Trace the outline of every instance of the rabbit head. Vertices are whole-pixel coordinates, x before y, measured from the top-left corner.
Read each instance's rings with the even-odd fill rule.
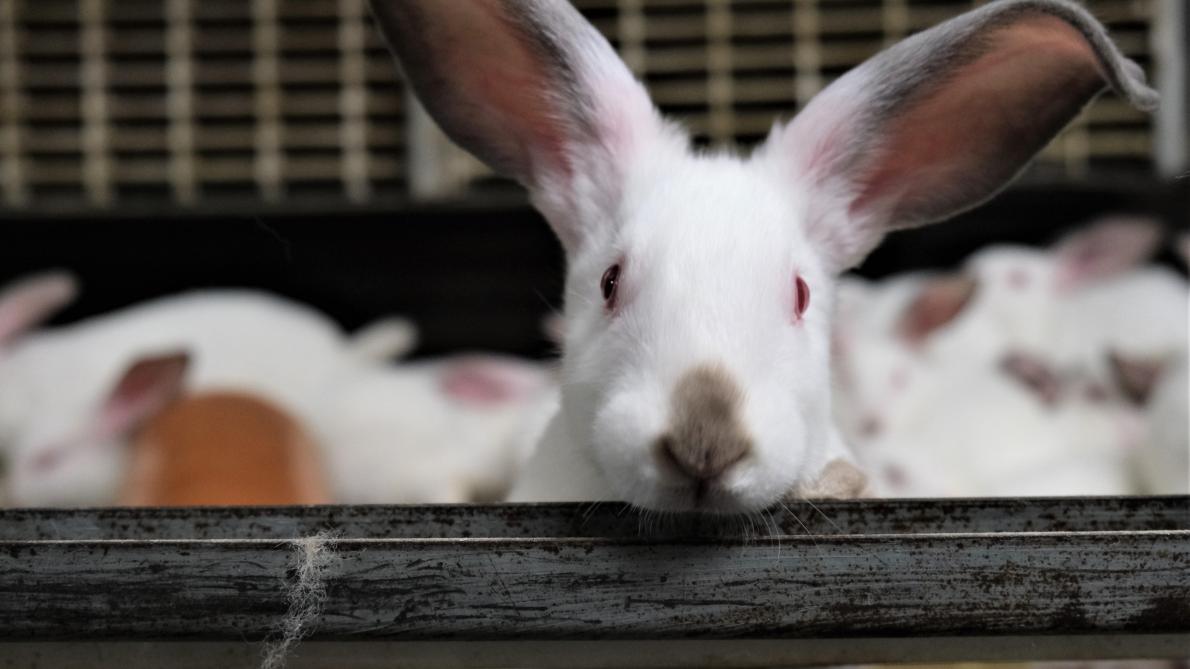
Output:
[[[565,0],[372,0],[373,11],[415,92],[447,134],[499,171],[520,180],[559,238],[568,256],[561,421],[589,464],[620,499],[654,509],[739,512],[768,506],[824,468],[830,430],[829,336],[835,275],[861,260],[888,231],[939,221],[993,195],[1087,103],[1109,85],[1144,109],[1157,103],[1138,66],[1122,57],[1093,17],[1070,1],[1023,0],[994,3],[918,34],[884,51],[832,84],[749,157],[693,151],[680,128],[664,120],[605,39]]]
[[[79,506],[112,503],[123,476],[127,455],[125,447],[137,429],[166,406],[181,392],[189,358],[186,353],[167,352],[160,354],[148,354],[131,362],[97,404],[82,402],[51,402],[49,393],[33,393],[45,401],[31,408],[23,418],[10,446],[11,461],[5,486],[9,503],[21,506]],[[39,410],[43,405],[51,411]]]

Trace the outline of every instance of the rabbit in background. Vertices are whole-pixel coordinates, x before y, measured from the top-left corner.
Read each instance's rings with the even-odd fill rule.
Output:
[[[360,367],[345,372],[324,388],[310,424],[323,445],[335,499],[347,503],[459,503],[502,499],[531,452],[546,422],[557,407],[557,385],[552,365],[507,356],[473,353],[396,365]]]
[[[840,371],[836,388],[840,423],[857,444],[862,459],[881,463],[873,468],[877,486],[897,494],[1112,494],[1184,490],[1187,412],[1184,387],[1188,290],[1185,280],[1168,269],[1140,265],[1155,251],[1161,229],[1151,221],[1110,216],[1065,237],[1050,250],[1000,246],[979,251],[957,275],[905,275],[872,286],[852,279],[840,293],[840,327],[835,349]],[[1014,476],[996,471],[1018,461]],[[985,448],[998,459],[982,463]]]
[[[409,345],[410,327],[399,321],[387,321],[365,331],[358,350],[334,323],[312,310],[274,296],[252,291],[212,290],[158,299],[64,327],[33,331],[38,324],[72,299],[77,287],[72,276],[55,272],[21,282],[0,294],[0,449],[8,463],[4,491],[9,503],[21,505],[90,505],[111,503],[125,469],[128,439],[150,418],[184,390],[233,389],[258,395],[301,417],[324,382],[345,367],[370,364],[372,356],[389,354]]]
[[[303,425],[295,417],[259,397],[240,392],[199,392],[177,400],[145,422],[130,446],[130,467],[123,481],[117,503],[121,506],[159,506],[325,504],[331,501],[318,451]]]
[[[1086,368],[1106,378],[1105,353],[1109,349],[1129,352],[1135,356],[1165,356],[1186,345],[1186,282],[1169,269],[1142,265],[1156,250],[1160,229],[1156,221],[1113,215],[1095,220],[1062,238],[1049,249],[1004,245],[983,248],[968,259],[958,272],[911,272],[873,283],[846,276],[840,283],[833,350],[837,365],[836,404],[848,436],[862,440],[878,426],[903,413],[901,405],[910,402],[915,388],[928,383],[938,368],[979,360],[987,370],[1009,351],[1028,351],[1057,365]]]
[[[1025,352],[1009,352],[990,366],[986,361],[954,362],[916,390],[920,401],[857,448],[861,460],[869,465],[877,493],[894,496],[1001,496],[1133,494],[1140,485],[1133,464],[1147,434],[1144,415],[1083,369],[1054,367],[1046,360]]]
[[[568,258],[560,408],[511,496],[514,500],[624,500],[649,509],[735,513],[765,508],[853,458],[831,419],[829,344],[835,276],[859,262],[888,231],[936,222],[987,200],[1090,101],[1108,86],[1139,108],[1152,109],[1158,100],[1139,67],[1121,55],[1097,21],[1079,5],[1063,0],[1011,0],[986,5],[895,44],[831,84],[749,158],[691,151],[687,133],[662,119],[645,92],[603,37],[565,0],[442,2],[438,0],[372,0],[373,13],[418,97],[449,135],[499,171],[519,179],[560,239]]]

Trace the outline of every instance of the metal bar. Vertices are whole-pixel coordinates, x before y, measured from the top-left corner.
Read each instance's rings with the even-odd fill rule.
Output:
[[[593,641],[943,639],[988,636],[1003,642],[974,654],[983,659],[1019,659],[1020,639],[1046,637],[1055,647],[1036,657],[1085,657],[1087,639],[1116,635],[1115,656],[1176,656],[1171,640],[1190,641],[1190,497],[1164,498],[835,502],[813,504],[824,519],[812,533],[758,537],[729,531],[730,524],[678,519],[664,532],[641,535],[637,517],[616,505],[590,509],[579,505],[73,511],[9,511],[0,513],[0,638],[9,641],[102,640],[107,641],[260,640],[278,627],[294,577],[294,539],[323,530],[337,535],[326,577],[327,596],[310,638],[323,641]],[[936,655],[870,655],[867,660],[924,661]]]
[[[285,154],[283,148],[284,123],[281,115],[280,52],[279,46],[280,30],[277,14],[277,0],[252,0],[252,46],[253,50],[252,77],[254,88],[255,152],[254,167],[255,179],[262,199],[267,202],[277,202],[283,198],[285,186]]]
[[[195,134],[193,72],[193,29],[191,0],[169,0],[165,7],[166,20],[165,39],[167,52],[165,105],[168,125],[167,142],[169,153],[168,174],[175,201],[180,205],[191,206],[196,202],[198,195],[195,162]]]
[[[1073,645],[1067,637],[1046,636],[1013,638],[1010,643],[1000,637],[855,639],[607,641],[389,642],[305,641],[286,663],[287,669],[340,669],[347,667],[398,669],[473,669],[485,667],[533,667],[537,669],[595,669],[607,667],[647,667],[653,669],[707,667],[744,669],[872,663],[893,658],[898,662],[931,662],[1117,659],[1184,657],[1189,639],[1184,635],[1152,635],[1139,637],[1101,636],[1081,638]],[[70,667],[74,669],[100,669],[168,666],[172,669],[200,669],[256,666],[262,653],[260,643],[238,642],[0,642],[1,667]]]
[[[25,114],[23,110],[27,103],[22,88],[22,67],[18,45],[19,41],[19,12],[23,4],[17,0],[0,1],[0,193],[7,205],[16,208],[25,206],[28,202],[29,191],[25,171],[25,157],[23,151],[23,126],[25,122]]]
[[[1156,114],[1155,140],[1153,146],[1159,173],[1168,178],[1184,177],[1190,169],[1190,10],[1184,0],[1159,0],[1154,9],[1156,14],[1152,29],[1153,44],[1152,48],[1159,64],[1158,85],[1162,95],[1162,103]]]
[[[340,130],[339,137],[342,153],[341,178],[347,199],[353,203],[364,203],[372,196],[369,170],[367,61],[366,46],[367,38],[366,9],[363,0],[339,0],[338,6],[339,24],[338,28],[339,68],[341,83],[339,98]]]
[[[49,509],[0,509],[0,540],[10,542],[45,540],[89,541],[146,539],[191,540],[287,540],[329,530],[342,538],[374,539],[441,538],[575,538],[640,539],[643,531],[636,512],[621,504],[604,503],[597,506],[580,504],[272,507]],[[978,534],[1038,532],[1109,532],[1190,530],[1190,498],[1179,496],[1154,497],[937,499],[931,500],[892,499],[886,500],[795,502],[767,519],[779,538],[795,535]],[[699,538],[743,540],[738,519],[674,515],[650,518],[649,537],[654,540]]]
[[[105,23],[105,16],[108,6],[106,0],[81,0],[79,7],[80,21],[79,42],[80,61],[79,70],[80,101],[82,113],[81,139],[83,158],[83,182],[91,204],[100,208],[110,206],[114,198],[112,174],[112,160],[110,151],[111,123],[109,112],[107,44],[109,40]]]

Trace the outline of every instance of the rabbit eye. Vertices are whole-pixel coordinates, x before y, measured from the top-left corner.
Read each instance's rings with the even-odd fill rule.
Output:
[[[619,284],[620,266],[618,263],[608,268],[603,274],[600,283],[601,290],[605,305],[609,309],[614,307],[617,289]]]
[[[797,276],[795,290],[795,318],[800,320],[807,309],[809,305],[810,297],[810,289],[807,283],[801,276]]]

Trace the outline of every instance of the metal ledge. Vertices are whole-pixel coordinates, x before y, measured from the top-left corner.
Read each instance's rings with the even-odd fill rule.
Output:
[[[545,648],[597,649],[613,655],[647,649],[648,666],[664,666],[714,653],[720,666],[760,666],[791,661],[913,661],[1121,657],[1176,657],[1190,655],[1190,496],[1161,498],[921,500],[804,503],[749,521],[682,516],[646,518],[617,504],[577,505],[56,510],[0,511],[0,640],[0,656],[69,652],[69,648],[143,649],[143,641],[156,648],[218,647],[237,653],[274,632],[285,612],[298,558],[294,540],[320,532],[333,533],[335,558],[326,571],[327,599],[313,626],[308,652],[342,645],[404,648],[424,666],[447,666],[465,656],[501,664],[532,661]]]

